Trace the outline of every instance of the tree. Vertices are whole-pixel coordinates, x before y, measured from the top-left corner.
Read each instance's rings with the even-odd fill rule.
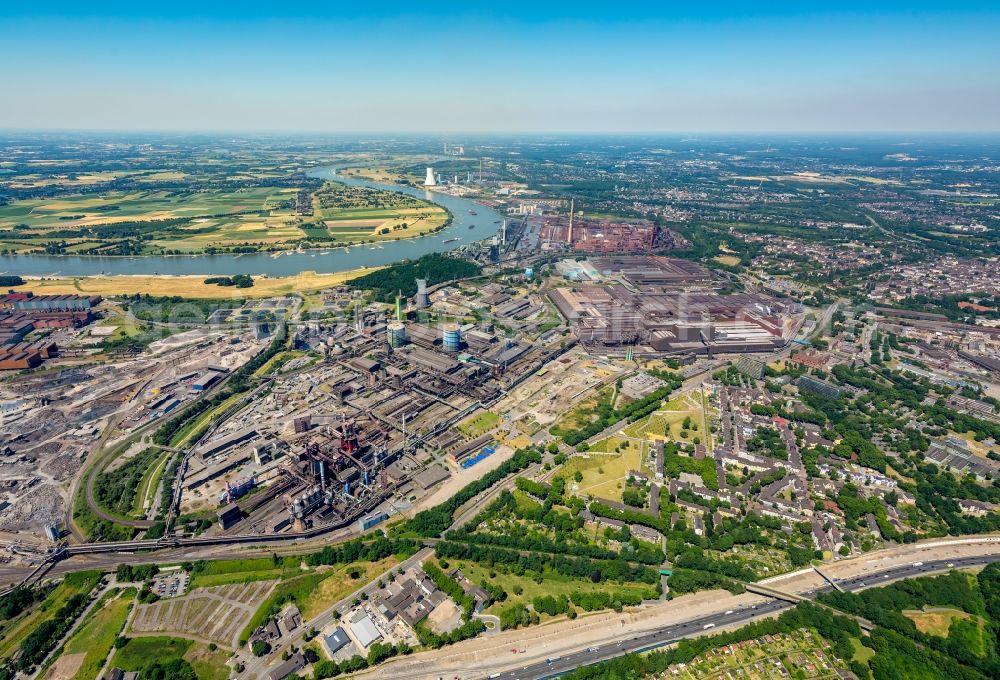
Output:
[[[270,645],[265,641],[261,640],[257,640],[252,643],[251,650],[254,655],[258,657],[261,657],[268,653],[270,649]]]

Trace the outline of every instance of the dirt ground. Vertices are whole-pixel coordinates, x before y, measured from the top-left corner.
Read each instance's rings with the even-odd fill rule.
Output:
[[[411,515],[425,508],[432,507],[447,500],[468,484],[480,478],[488,472],[498,467],[514,454],[514,449],[502,444],[494,454],[468,469],[457,469],[451,468],[452,476],[436,488],[433,493],[415,503],[408,513]]]
[[[48,670],[44,676],[43,680],[71,680],[79,670],[84,661],[86,656],[85,652],[71,654],[64,654],[58,658]]]
[[[457,606],[451,600],[447,600],[433,610],[428,617],[428,621],[433,632],[440,634],[447,633],[461,625],[461,612]]]

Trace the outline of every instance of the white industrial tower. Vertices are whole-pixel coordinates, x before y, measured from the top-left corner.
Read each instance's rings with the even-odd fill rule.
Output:
[[[571,203],[569,215],[569,224],[568,229],[567,244],[572,248],[573,219],[574,215],[574,200],[575,199],[571,198]]]
[[[437,182],[435,178],[434,172],[432,167],[428,167],[426,171],[426,178],[423,186],[436,186]]]

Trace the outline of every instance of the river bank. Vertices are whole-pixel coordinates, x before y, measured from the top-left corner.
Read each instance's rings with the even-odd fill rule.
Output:
[[[254,285],[249,288],[227,287],[204,283],[205,275],[101,275],[80,277],[32,278],[25,277],[25,283],[17,287],[17,291],[31,291],[37,295],[56,294],[97,295],[105,296],[143,294],[158,296],[180,296],[189,298],[230,299],[259,298],[314,291],[342,284],[349,280],[381,268],[371,267],[342,272],[322,274],[314,271],[302,271],[295,275],[282,277],[254,276]]]

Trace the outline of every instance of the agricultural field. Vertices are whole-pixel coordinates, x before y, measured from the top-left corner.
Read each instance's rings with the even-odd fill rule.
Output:
[[[268,597],[276,585],[276,581],[255,581],[248,583],[242,583],[194,589],[184,596],[165,599],[151,604],[139,604],[129,629],[132,634],[179,634],[228,647],[236,647],[238,634],[245,627],[260,603]]]
[[[349,280],[376,270],[370,268],[327,274],[305,271],[291,277],[255,277],[253,287],[240,289],[232,286],[220,286],[204,283],[205,276],[133,276],[129,275],[62,278],[26,279],[24,284],[18,287],[18,291],[30,291],[38,295],[47,294],[66,294],[111,296],[145,294],[160,296],[176,296],[198,299],[235,299],[272,297],[303,291],[314,291],[339,285]]]
[[[109,254],[183,254],[208,252],[242,246],[263,247],[296,243],[306,237],[293,210],[298,189],[287,187],[250,187],[229,191],[214,190],[140,191],[75,194],[14,201],[0,208],[0,248],[15,252],[85,252]],[[131,243],[122,251],[121,242]]]
[[[314,212],[321,220],[309,228],[309,237],[345,243],[370,242],[414,237],[439,230],[448,223],[448,214],[444,209],[429,202],[399,193],[329,182],[313,196]]]

